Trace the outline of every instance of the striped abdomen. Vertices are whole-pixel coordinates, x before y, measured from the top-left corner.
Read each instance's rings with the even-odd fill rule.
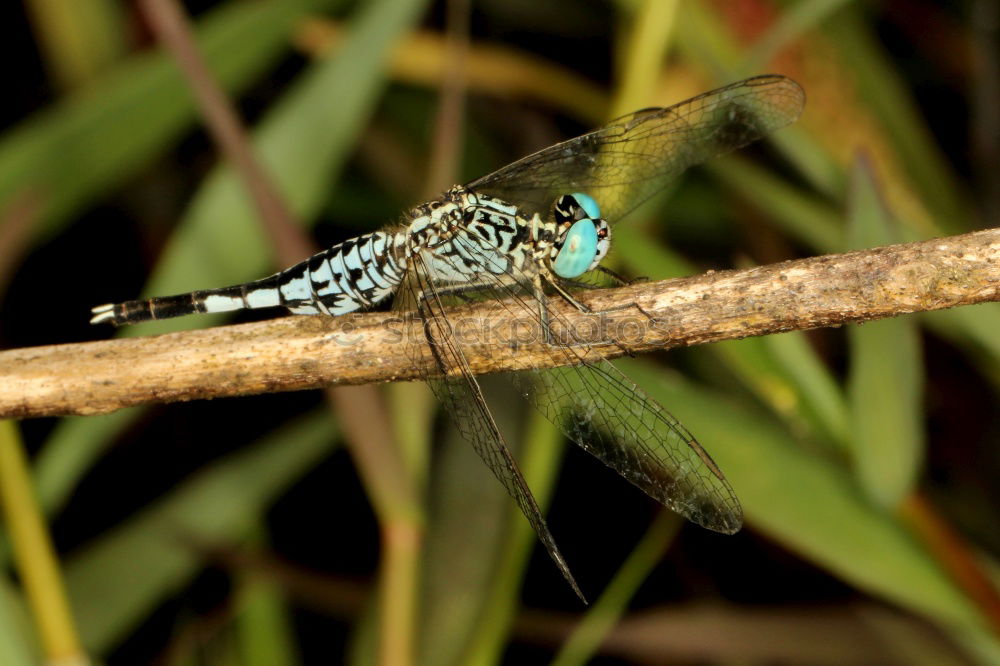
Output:
[[[198,313],[209,313],[282,306],[296,314],[322,314],[339,315],[372,306],[391,295],[403,277],[405,235],[376,232],[358,237],[333,246],[286,270],[258,281],[222,288],[93,307],[91,323],[107,323],[121,325]]]

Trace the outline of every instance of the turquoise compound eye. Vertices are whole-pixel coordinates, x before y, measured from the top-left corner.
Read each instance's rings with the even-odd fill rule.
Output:
[[[594,261],[597,250],[598,240],[597,232],[593,219],[583,219],[573,224],[567,232],[563,243],[552,266],[555,273],[562,278],[571,279],[575,278],[585,273]],[[596,204],[590,198],[586,197],[595,208]]]
[[[597,220],[601,217],[599,207],[596,201],[588,195],[583,193],[573,193],[571,196],[575,198],[577,202],[587,215],[587,216],[593,220]]]

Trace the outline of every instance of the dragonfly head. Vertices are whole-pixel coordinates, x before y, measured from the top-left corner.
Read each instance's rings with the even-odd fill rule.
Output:
[[[552,269],[560,278],[573,279],[597,267],[606,255],[610,247],[610,228],[606,220],[601,217],[598,205],[592,197],[581,192],[562,196],[554,203],[553,212],[557,226],[557,236],[553,244]]]

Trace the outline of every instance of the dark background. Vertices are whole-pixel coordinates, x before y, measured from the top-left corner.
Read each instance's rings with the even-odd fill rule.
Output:
[[[876,177],[898,241],[932,235],[911,216],[915,200],[939,236],[995,225],[997,208],[996,95],[996,44],[975,16],[987,3],[940,3],[898,0],[841,9],[809,26],[765,68],[797,78],[811,98],[800,129],[836,170],[839,187],[824,191],[772,147],[754,147],[743,156],[849,222],[853,155],[874,155]],[[380,563],[380,527],[350,456],[343,447],[321,457],[268,498],[261,513],[245,510],[250,529],[195,536],[178,523],[174,545],[199,561],[127,620],[114,640],[82,639],[110,664],[177,663],[187,655],[203,663],[254,663],[247,655],[245,590],[263,579],[284,622],[275,624],[295,647],[287,663],[327,663],[367,644],[357,633],[365,608],[373,608]],[[702,651],[669,636],[697,630],[666,616],[650,644],[611,643],[598,662],[719,663],[720,644],[743,645],[746,663],[837,663],[825,647],[861,634],[874,663],[913,663],[897,649],[913,631],[960,663],[990,663],[942,621],[950,609],[911,603],[838,567],[836,554],[817,554],[813,543],[760,518],[768,508],[749,504],[747,529],[729,538],[684,525],[626,604],[632,614],[670,609],[712,609],[699,629],[720,643]],[[0,346],[10,348],[104,339],[113,332],[87,325],[90,306],[136,297],[176,236],[179,221],[221,160],[194,113],[180,130],[107,187],[96,188],[66,215],[27,215],[26,230],[1,237]],[[68,570],[86,552],[128,530],[141,531],[145,512],[302,414],[326,408],[320,391],[152,406],[107,438],[80,472],[62,479],[67,496],[49,508],[52,536]],[[872,510],[916,542],[915,551],[947,570],[923,526],[945,524],[953,546],[991,563],[1000,546],[997,536],[997,353],[965,330],[912,316],[920,346],[915,362],[923,381],[917,421],[923,437],[907,453],[918,458],[913,487],[897,506]],[[388,68],[388,80],[339,169],[331,167],[327,197],[306,216],[315,242],[324,246],[396,221],[401,210],[421,199],[439,91]],[[57,55],[38,40],[49,26],[21,2],[0,5],[0,48],[8,65],[0,123],[0,228],[18,223],[16,162],[6,156],[27,127],[56,132],[53,113],[101,90],[102,81],[155,50],[153,31],[135,3],[110,3],[120,20],[120,53],[79,81],[65,83],[53,74]],[[671,248],[699,271],[766,263],[826,252],[774,222],[773,200],[756,201],[714,170],[696,170],[666,199],[631,221],[655,247]],[[470,21],[472,43],[501,45],[536,63],[554,64],[609,95],[630,36],[627,12],[612,2],[475,2]],[[567,449],[547,518],[584,592],[597,599],[659,512],[652,501],[575,447]],[[730,403],[762,416],[823,466],[851,476],[853,451],[818,436],[807,406],[784,403],[766,388],[774,379],[758,368],[725,361],[730,352],[693,349],[644,356],[638,361],[674,382],[678,373],[719,397],[718,414],[696,417],[725,420]],[[468,180],[547,143],[578,134],[599,121],[605,109],[586,112],[520,92],[483,92],[474,73],[470,79],[460,180]],[[525,605],[502,653],[509,663],[548,661],[563,639],[559,629],[534,618],[567,619],[586,612],[537,546],[514,593]],[[455,498],[454,473],[465,483],[494,483],[467,451],[463,455],[446,420],[437,419],[427,498],[431,512],[427,552],[463,572],[469,559],[489,562],[488,544],[434,531],[444,498]],[[290,45],[273,55],[233,97],[252,132],[320,61]],[[749,1],[698,3],[746,50],[796,4]],[[961,203],[966,216],[942,219],[943,208],[912,174],[905,145],[912,126],[952,178],[940,186]],[[852,348],[846,329],[810,332],[805,338],[841,392],[850,397]],[[860,60],[843,35],[873,45],[915,122],[902,131],[870,92],[881,70]],[[704,89],[733,80],[699,55],[698,37],[685,37],[666,56],[664,72],[697,77]],[[451,604],[448,589],[422,589],[417,621],[427,664],[469,634],[436,638],[432,604]],[[40,419],[19,424],[28,452],[39,461],[61,426],[56,420]],[[802,658],[803,626],[792,619],[818,618],[815,662]],[[504,403],[497,414],[502,426],[519,435],[529,413]],[[446,22],[444,6],[435,2],[416,26],[440,36]],[[195,23],[202,23],[226,3],[186,2]],[[306,599],[289,571],[315,581],[317,595]],[[618,265],[634,276],[645,272],[618,248]],[[458,588],[487,587],[497,574],[487,571]],[[893,627],[865,625],[865,612],[892,618]],[[332,3],[331,21],[351,15],[350,3]],[[473,626],[491,622],[486,594]],[[77,608],[101,607],[100,591],[95,598],[72,601]],[[729,468],[719,454],[737,489],[748,470]],[[808,502],[810,497],[779,495],[776,505]],[[980,307],[985,327],[998,316],[992,305]],[[655,91],[645,104],[677,102]],[[60,184],[39,182],[39,198]],[[274,315],[236,315],[237,323]],[[192,282],[179,290],[222,286]],[[931,509],[914,512],[914,497]],[[784,464],[764,457],[756,465]]]

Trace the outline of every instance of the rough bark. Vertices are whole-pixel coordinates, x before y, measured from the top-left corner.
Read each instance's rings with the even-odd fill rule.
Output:
[[[429,350],[416,360],[404,340],[422,341],[421,322],[388,312],[337,317],[284,317],[269,321],[139,338],[0,351],[0,417],[12,418],[101,413],[133,405],[420,378],[436,370]],[[552,299],[552,307],[582,338],[593,342],[589,352],[611,357],[623,354],[623,348],[637,352],[878,319],[908,313],[1000,300],[1000,228],[959,236],[678,279],[582,293],[581,298],[595,310],[609,310],[636,302],[646,314],[631,306],[598,315],[583,315],[559,299]],[[455,309],[461,348],[475,373],[549,366],[566,356],[551,354],[531,318],[515,319],[495,305],[481,304]]]

